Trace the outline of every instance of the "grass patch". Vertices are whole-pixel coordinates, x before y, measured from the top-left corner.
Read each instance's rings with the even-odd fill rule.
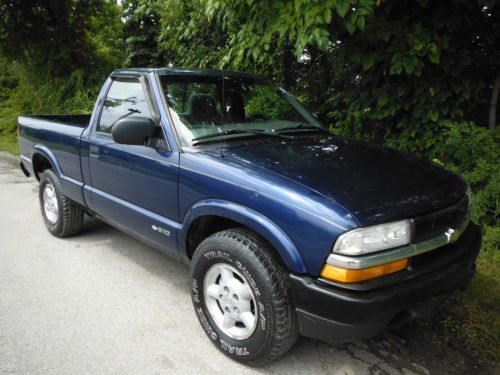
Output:
[[[432,330],[433,336],[441,343],[461,350],[480,360],[496,362],[500,362],[500,244],[500,226],[485,228],[482,250],[477,261],[477,271],[465,293],[458,292],[454,293],[451,299],[440,309],[440,313],[433,318],[423,322],[425,328]]]
[[[0,135],[0,151],[5,151],[11,153],[15,155],[19,155],[19,151],[18,142],[16,137],[11,135]]]

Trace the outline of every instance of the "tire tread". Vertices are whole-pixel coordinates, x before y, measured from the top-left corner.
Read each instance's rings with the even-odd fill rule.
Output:
[[[215,239],[219,241],[224,241],[231,240],[236,241],[247,247],[262,265],[267,273],[271,285],[271,292],[274,315],[272,316],[274,329],[273,335],[266,340],[266,344],[271,350],[248,363],[252,365],[261,366],[269,363],[285,354],[295,343],[299,336],[299,328],[291,291],[288,274],[275,252],[267,242],[255,233],[245,228],[232,228],[214,234],[203,241],[201,245],[206,241],[210,239]]]

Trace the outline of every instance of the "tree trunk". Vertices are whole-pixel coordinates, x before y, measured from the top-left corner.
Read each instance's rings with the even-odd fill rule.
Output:
[[[285,89],[290,90],[293,86],[296,78],[293,73],[293,67],[295,60],[295,56],[293,51],[293,47],[288,40],[285,42],[284,49],[282,58],[283,68],[283,85]]]
[[[493,132],[495,131],[496,125],[496,118],[497,106],[498,98],[500,87],[500,72],[496,77],[493,87],[491,99],[490,103],[489,118],[489,129]]]

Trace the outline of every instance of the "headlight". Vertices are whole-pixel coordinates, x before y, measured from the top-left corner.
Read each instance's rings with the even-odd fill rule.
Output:
[[[333,252],[345,255],[360,255],[388,249],[398,247],[409,243],[411,238],[411,225],[409,220],[400,221],[363,228],[355,229],[340,236],[334,245]]]

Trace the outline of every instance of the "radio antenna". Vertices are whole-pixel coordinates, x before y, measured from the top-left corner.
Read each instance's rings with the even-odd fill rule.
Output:
[[[222,77],[221,89],[222,93],[221,94],[221,124],[220,145],[220,154],[221,158],[224,157],[223,148],[223,141],[224,125],[224,121],[225,101],[225,90],[224,73],[224,69],[221,69],[221,79]]]
[[[224,72],[223,65],[221,68],[221,117],[220,140],[220,157],[222,158],[224,157],[223,142],[224,122],[225,100],[225,91]],[[219,52],[220,52],[222,48],[220,39],[218,23],[216,23],[216,31],[217,41]]]

